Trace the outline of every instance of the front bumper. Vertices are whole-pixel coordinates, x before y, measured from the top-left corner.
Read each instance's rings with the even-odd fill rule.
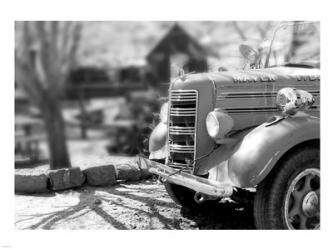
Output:
[[[229,197],[233,194],[233,186],[229,183],[218,182],[213,180],[208,179],[183,172],[179,172],[179,170],[176,170],[165,165],[145,158],[139,157],[140,165],[145,168],[151,173],[155,174],[161,177],[166,181],[186,187],[200,193],[210,196],[218,198]]]

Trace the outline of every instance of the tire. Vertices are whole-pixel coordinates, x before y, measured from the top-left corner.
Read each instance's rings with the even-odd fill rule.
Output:
[[[192,190],[183,186],[182,186],[168,182],[165,182],[164,184],[167,192],[172,199],[174,201],[178,204],[184,208],[189,210],[196,211],[208,209],[218,204],[218,200],[208,200],[202,203],[197,203],[194,198],[196,192]]]
[[[254,216],[257,229],[312,229],[320,227],[320,178],[319,174],[320,158],[320,152],[319,148],[307,147],[302,147],[288,154],[271,172],[264,181],[260,183],[257,187],[254,203]]]

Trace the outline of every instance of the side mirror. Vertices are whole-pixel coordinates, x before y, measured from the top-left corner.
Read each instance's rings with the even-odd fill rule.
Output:
[[[248,60],[249,60],[251,64],[256,62],[256,61],[258,57],[258,52],[256,50],[249,46],[244,44],[242,44],[239,46],[239,50],[242,56]]]

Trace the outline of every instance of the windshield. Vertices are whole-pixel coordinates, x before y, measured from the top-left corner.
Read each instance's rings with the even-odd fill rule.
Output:
[[[319,67],[320,59],[320,26],[319,22],[303,23],[305,22],[294,22],[293,25],[288,24],[280,26],[275,32],[271,49],[270,50],[271,40],[264,41],[259,50],[261,64],[266,67],[283,66],[292,66],[315,67]],[[270,54],[268,64],[265,64],[269,54]]]

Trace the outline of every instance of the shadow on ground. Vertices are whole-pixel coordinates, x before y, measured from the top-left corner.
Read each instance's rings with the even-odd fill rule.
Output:
[[[181,215],[185,218],[189,219],[195,222],[198,229],[255,229],[253,213],[252,207],[243,207],[229,202],[227,203],[220,203],[215,206],[210,208],[203,211],[192,211],[182,208],[181,209]]]
[[[122,230],[129,229],[253,229],[254,227],[252,210],[248,208],[241,208],[229,203],[225,204],[217,204],[217,206],[211,209],[199,212],[189,211],[181,208],[173,202],[165,192],[163,185],[151,180],[139,183],[127,183],[109,187],[98,188],[88,187],[78,190],[60,192],[55,195],[33,196],[19,196],[16,200],[16,220],[15,224],[18,229],[118,229]]]

